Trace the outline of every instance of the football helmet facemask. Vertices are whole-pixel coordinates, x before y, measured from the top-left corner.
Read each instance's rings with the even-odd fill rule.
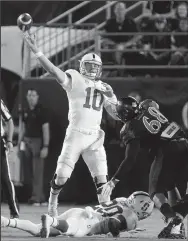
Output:
[[[141,191],[137,191],[130,195],[127,199],[128,206],[137,214],[138,218],[138,220],[142,220],[150,216],[152,213],[154,207],[154,203],[150,198],[149,194],[145,192]]]
[[[101,76],[102,72],[102,61],[100,57],[96,54],[94,53],[90,53],[85,55],[84,55],[80,61],[80,73],[84,76],[92,80],[98,81]]]
[[[118,102],[116,108],[117,114],[120,119],[124,122],[128,121],[135,117],[138,112],[138,108],[139,104],[138,104],[137,100],[132,97],[127,97],[125,98],[121,98]]]

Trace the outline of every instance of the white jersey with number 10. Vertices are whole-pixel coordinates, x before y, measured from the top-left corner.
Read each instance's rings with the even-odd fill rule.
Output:
[[[70,126],[76,127],[77,128],[81,128],[95,130],[99,130],[101,122],[102,116],[103,107],[105,98],[104,98],[103,94],[99,93],[101,92],[95,88],[95,85],[93,81],[88,79],[84,77],[78,72],[75,70],[70,69],[65,72],[71,76],[72,83],[72,87],[71,90],[67,90],[67,94],[69,103],[69,112],[68,117]]]

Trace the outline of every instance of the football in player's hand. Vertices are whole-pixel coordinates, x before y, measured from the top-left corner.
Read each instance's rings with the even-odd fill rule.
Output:
[[[26,13],[24,13],[20,15],[17,20],[17,24],[20,29],[20,30],[24,32],[29,30],[31,28],[33,21],[32,16],[31,18],[30,14]]]

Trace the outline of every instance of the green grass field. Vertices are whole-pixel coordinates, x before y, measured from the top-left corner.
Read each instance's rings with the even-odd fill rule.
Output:
[[[147,240],[157,240],[157,236],[158,234],[164,226],[164,222],[160,213],[155,209],[152,215],[147,219],[142,221],[138,223],[138,228],[142,229],[142,231],[134,232],[135,231],[121,233],[121,237],[117,239],[124,240],[128,240],[130,239],[131,241],[138,240],[144,241]],[[33,237],[29,234],[25,232],[11,228],[2,228],[1,231],[1,240],[6,241],[19,241],[40,240],[40,238]],[[32,222],[39,223],[41,214],[46,213],[47,211],[47,207],[37,207],[25,205],[21,205],[20,210],[20,218],[23,219],[28,219],[32,221]],[[82,240],[87,241],[94,240],[92,241],[103,240],[115,240],[111,237],[107,236],[93,236],[92,237],[76,238],[73,239],[80,241]],[[6,216],[4,217],[9,217],[9,213],[8,206],[4,203],[1,207],[1,215]],[[62,237],[51,238],[47,239],[50,241],[55,240],[60,241],[58,240],[70,241],[70,237],[64,237],[60,236]],[[60,213],[74,206],[59,206],[59,213]],[[185,220],[186,234],[188,227],[187,229],[188,224],[187,220]]]

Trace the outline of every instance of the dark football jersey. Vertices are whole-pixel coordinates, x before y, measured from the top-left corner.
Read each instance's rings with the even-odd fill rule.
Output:
[[[169,121],[159,110],[154,107],[149,107],[146,109],[141,111],[136,118],[126,123],[123,127],[120,133],[122,140],[125,145],[130,141],[133,139],[139,139],[141,144],[141,148],[143,146],[151,147],[156,144],[163,140],[168,140],[177,139],[181,137],[184,137],[184,134],[181,128],[177,123],[173,122],[169,122]]]

